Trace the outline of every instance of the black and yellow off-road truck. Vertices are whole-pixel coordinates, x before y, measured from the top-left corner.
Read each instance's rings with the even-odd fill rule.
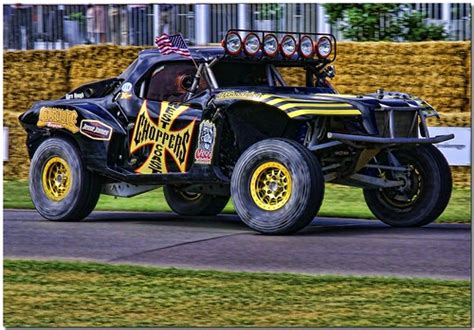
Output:
[[[325,182],[361,187],[368,206],[377,218],[392,226],[421,226],[434,221],[448,205],[452,187],[451,173],[446,160],[433,144],[453,138],[453,135],[430,136],[425,119],[438,113],[425,101],[407,94],[380,90],[368,95],[339,95],[327,80],[335,74],[330,63],[336,58],[336,40],[331,34],[316,34],[230,30],[223,41],[223,48],[195,48],[190,50],[193,60],[177,54],[163,55],[158,49],[144,50],[120,76],[79,87],[58,100],[37,102],[19,118],[28,134],[27,145],[31,157],[30,190],[35,207],[44,218],[55,221],[74,221],[83,219],[93,210],[101,193],[129,197],[163,186],[166,200],[175,212],[182,215],[214,215],[220,213],[231,197],[237,213],[249,227],[266,234],[293,233],[309,224],[318,212],[323,199]],[[296,67],[305,72],[305,86],[289,86],[281,73],[281,67]]]

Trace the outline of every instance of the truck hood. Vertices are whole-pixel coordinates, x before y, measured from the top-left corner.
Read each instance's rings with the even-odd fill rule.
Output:
[[[243,100],[259,102],[276,107],[281,110],[286,112],[291,118],[306,115],[362,115],[372,111],[377,108],[386,107],[410,107],[429,106],[423,100],[415,98],[407,94],[395,92],[390,92],[379,94],[356,95],[328,93],[328,89],[315,88],[287,87],[258,87],[254,88],[244,88],[220,89],[216,91],[215,97],[217,102],[230,102],[238,100]]]

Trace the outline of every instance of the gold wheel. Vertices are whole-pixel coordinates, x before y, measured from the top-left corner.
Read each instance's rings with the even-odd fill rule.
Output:
[[[260,165],[254,172],[251,178],[250,189],[252,198],[256,205],[262,209],[268,211],[278,210],[286,204],[290,198],[292,189],[292,183],[291,176],[287,168],[279,162],[267,162]]]
[[[42,178],[42,183],[43,189],[46,195],[50,200],[55,201],[60,201],[64,199],[68,194],[72,185],[72,177],[70,168],[67,162],[63,158],[56,156],[54,156],[47,162],[43,169]]]

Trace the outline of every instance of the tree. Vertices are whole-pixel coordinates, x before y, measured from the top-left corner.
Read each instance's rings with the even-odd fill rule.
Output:
[[[443,26],[434,24],[425,24],[423,21],[423,14],[416,12],[409,14],[405,14],[400,20],[403,31],[403,35],[406,40],[413,41],[436,40],[444,40],[447,36]]]
[[[344,37],[352,40],[361,41],[406,40],[411,41],[434,40],[441,40],[446,38],[443,26],[432,24],[425,24],[423,20],[423,15],[415,11],[409,11],[406,6],[398,4],[368,3],[364,4],[328,4],[324,5],[329,18],[329,23],[338,27],[342,32]]]

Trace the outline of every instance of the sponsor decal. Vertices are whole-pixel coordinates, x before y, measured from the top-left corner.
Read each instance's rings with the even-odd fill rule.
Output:
[[[216,129],[215,124],[210,121],[206,120],[200,123],[200,125],[198,145],[195,152],[195,163],[200,164],[211,164],[216,134]]]
[[[132,84],[129,82],[127,82],[123,84],[121,88],[122,91],[125,92],[130,92],[132,89]]]
[[[108,141],[111,139],[112,131],[112,127],[109,126],[99,121],[95,120],[82,120],[80,126],[80,133],[94,140],[101,140]]]
[[[72,99],[83,99],[85,96],[83,92],[79,92],[81,93],[70,93],[66,94],[66,98],[67,100]]]
[[[120,97],[121,99],[125,99],[126,100],[131,98],[132,94],[128,92],[121,92],[121,96]]]
[[[132,154],[144,146],[151,146],[151,150],[147,159],[136,172],[145,174],[156,173],[167,173],[166,162],[166,155],[170,155],[178,167],[180,172],[185,172],[188,155],[193,131],[195,124],[194,120],[187,126],[179,130],[172,130],[171,128],[176,118],[190,108],[187,106],[182,106],[165,102],[161,103],[160,115],[156,123],[150,116],[147,109],[147,102],[144,101],[139,113],[136,121],[131,143],[130,150]]]
[[[434,146],[438,148],[451,166],[471,166],[471,128],[467,127],[429,127],[430,136],[444,135],[453,133],[455,135],[454,139],[435,144]]]
[[[231,99],[244,99],[255,100],[257,101],[261,99],[264,95],[260,93],[251,92],[245,91],[225,91],[227,92],[222,92],[216,95],[216,99],[218,100]]]
[[[49,107],[43,107],[40,109],[39,118],[37,124],[38,127],[65,128],[73,133],[78,133],[79,129],[76,124],[78,115],[75,110],[68,110],[59,108]]]

